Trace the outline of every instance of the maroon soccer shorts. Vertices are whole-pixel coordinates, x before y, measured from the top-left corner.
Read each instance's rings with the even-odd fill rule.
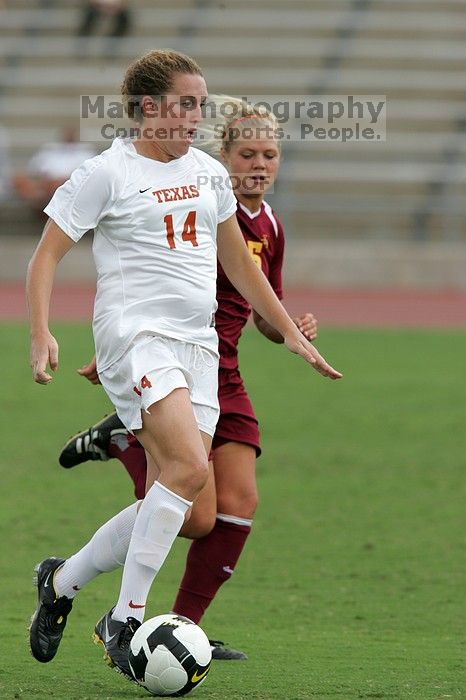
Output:
[[[231,370],[219,369],[219,389],[218,394],[220,406],[220,416],[212,443],[212,451],[229,442],[237,442],[249,445],[255,448],[257,456],[261,455],[259,426],[238,369]],[[111,445],[109,453],[111,457],[117,457],[124,465],[135,485],[135,494],[138,499],[143,498],[145,492],[146,464],[144,452],[142,447],[134,435],[128,433],[124,451],[117,445]]]
[[[260,437],[258,422],[255,416],[252,405],[240,375],[238,369],[229,370],[220,368],[219,373],[219,384],[218,395],[220,406],[220,414],[212,444],[213,450],[228,442],[237,442],[247,444],[255,448],[257,457],[261,454]]]

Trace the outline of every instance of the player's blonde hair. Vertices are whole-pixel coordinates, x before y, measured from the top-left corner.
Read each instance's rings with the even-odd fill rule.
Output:
[[[202,139],[201,144],[212,154],[218,156],[223,151],[227,154],[231,149],[236,140],[258,139],[267,135],[268,138],[274,138],[278,125],[277,118],[272,111],[262,104],[254,105],[243,99],[218,94],[209,96],[205,106],[206,116],[198,130]],[[280,149],[280,143],[278,139],[277,144]]]
[[[167,95],[172,87],[174,76],[178,73],[203,75],[200,67],[195,60],[184,54],[168,49],[152,50],[128,65],[121,87],[124,107],[129,117],[140,123],[142,123],[143,115],[140,103],[141,97],[148,95],[154,97]]]

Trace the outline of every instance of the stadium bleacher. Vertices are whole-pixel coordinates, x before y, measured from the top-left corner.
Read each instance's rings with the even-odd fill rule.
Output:
[[[466,102],[466,3],[459,0],[275,0],[252,2],[248,0],[134,0],[131,5],[134,15],[132,34],[114,44],[112,60],[102,58],[103,37],[91,37],[82,56],[75,36],[81,3],[77,0],[38,2],[17,0],[0,11],[0,122],[9,132],[13,168],[23,167],[40,144],[54,139],[62,126],[79,125],[79,94],[117,94],[122,75],[129,60],[151,48],[169,46],[193,55],[202,64],[210,91],[244,95],[387,95],[387,140],[376,143],[294,142],[285,145],[281,177],[271,201],[281,215],[291,238],[346,240],[464,241],[466,237]],[[13,200],[3,207],[2,222],[27,232],[29,215]]]

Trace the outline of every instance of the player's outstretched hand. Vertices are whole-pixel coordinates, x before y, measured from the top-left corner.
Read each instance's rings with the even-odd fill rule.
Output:
[[[285,344],[290,351],[301,356],[318,372],[324,376],[334,380],[342,378],[343,375],[328,364],[313,345],[298,331],[297,332],[288,334],[284,339]]]
[[[317,320],[312,313],[309,312],[293,318],[293,320],[296,325],[301,332],[309,341],[313,341],[317,336],[317,328],[318,324]]]
[[[77,370],[78,374],[79,374],[85,378],[90,382],[95,385],[101,384],[99,377],[97,373],[96,364],[96,357],[94,356],[89,363],[86,364]]]
[[[34,381],[40,384],[47,384],[52,380],[52,376],[47,373],[47,364],[54,373],[58,367],[58,344],[54,337],[48,331],[46,334],[38,336],[32,336],[31,340],[30,359],[30,364],[32,371]]]

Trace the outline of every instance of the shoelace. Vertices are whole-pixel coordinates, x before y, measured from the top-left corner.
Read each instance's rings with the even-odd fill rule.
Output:
[[[49,611],[51,613],[57,617],[64,616],[68,615],[72,608],[72,600],[67,598],[63,596],[63,597],[57,599],[52,603],[44,602],[43,604]]]
[[[213,368],[216,363],[215,359],[211,352],[202,346],[198,344],[193,344],[192,346],[194,354],[193,364],[193,368],[197,371],[202,370],[201,375],[204,376],[209,370]]]
[[[141,623],[137,620],[135,618],[129,617],[126,623],[120,632],[118,640],[118,647],[123,650],[126,650],[129,646],[132,638],[139,627]]]

